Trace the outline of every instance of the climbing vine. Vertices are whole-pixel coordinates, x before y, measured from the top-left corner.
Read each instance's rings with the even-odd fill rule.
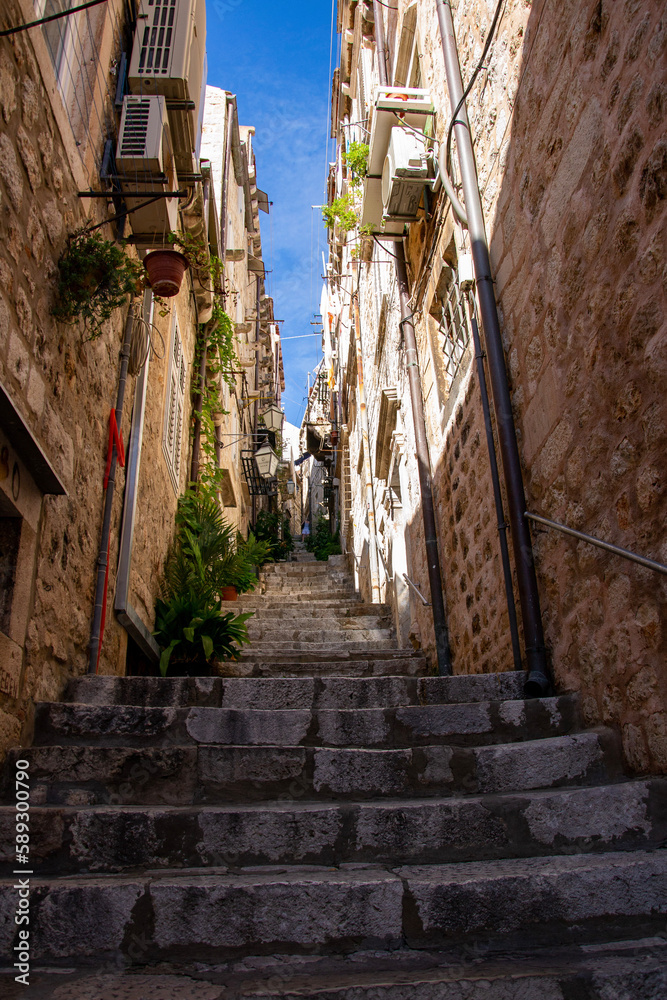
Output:
[[[197,397],[200,393],[199,374],[202,351],[206,350],[206,364],[207,370],[201,403],[200,430],[200,446],[202,457],[199,473],[199,494],[216,498],[221,485],[223,471],[218,466],[216,450],[216,416],[227,413],[222,402],[220,379],[230,388],[235,384],[234,372],[239,363],[235,347],[234,325],[223,308],[220,299],[216,297],[211,320],[206,327],[201,325],[195,360],[193,392]]]

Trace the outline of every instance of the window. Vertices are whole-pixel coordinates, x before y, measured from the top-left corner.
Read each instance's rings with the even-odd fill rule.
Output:
[[[398,53],[394,73],[394,84],[398,86],[405,86],[411,88],[421,88],[422,82],[419,49],[419,41],[417,29],[417,3],[413,2],[406,11],[404,16]]]
[[[183,351],[177,319],[174,314],[172,334],[163,431],[163,451],[174,489],[178,494],[180,475],[186,386],[187,380],[187,366]]]
[[[430,355],[432,359],[436,385],[440,406],[449,410],[449,400],[453,385],[465,372],[471,359],[470,341],[471,337],[468,319],[467,293],[462,291],[459,283],[457,271],[448,264],[444,264],[430,308],[428,322],[431,345]]]
[[[42,25],[42,29],[48,50],[53,64],[55,74],[62,91],[65,76],[71,76],[71,72],[66,75],[64,71],[71,54],[73,30],[72,17],[64,17]],[[38,17],[47,17],[70,9],[74,4],[74,0],[36,0],[35,6]]]
[[[442,351],[444,356],[446,373],[451,381],[455,379],[470,340],[470,335],[464,295],[457,282],[455,272],[451,272],[451,278],[441,303],[441,310],[439,330],[442,340]]]

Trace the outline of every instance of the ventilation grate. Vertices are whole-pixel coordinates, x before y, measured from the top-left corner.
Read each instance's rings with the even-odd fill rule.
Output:
[[[125,115],[122,134],[120,140],[120,156],[129,158],[134,157],[143,158],[146,154],[146,144],[150,111],[150,101],[146,100],[126,102]]]
[[[140,55],[138,70],[139,74],[168,74],[171,53],[177,0],[149,0],[149,7],[153,7],[152,20],[145,26]]]

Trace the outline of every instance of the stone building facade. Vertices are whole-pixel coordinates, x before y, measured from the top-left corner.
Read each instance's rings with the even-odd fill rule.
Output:
[[[90,339],[82,325],[57,322],[52,313],[60,259],[72,233],[93,225],[112,243],[119,237],[118,221],[106,222],[122,209],[104,165],[105,149],[116,144],[123,93],[118,91],[124,56],[130,57],[134,28],[123,0],[111,0],[105,5],[0,40],[0,478],[2,593],[0,700],[0,751],[30,737],[34,703],[59,697],[68,678],[87,671],[105,494],[103,481],[109,444],[110,411],[116,406],[122,346],[130,302],[115,311],[98,338]],[[190,481],[197,340],[205,329],[207,298],[198,276],[188,270],[177,297],[154,303],[149,289],[139,297],[121,425],[127,461],[117,472],[111,519],[106,623],[98,671],[122,674],[155,657],[154,608],[166,552],[173,536],[177,499]],[[282,362],[269,299],[264,293],[252,129],[239,129],[233,94],[212,92],[205,116],[204,147],[181,185],[188,189],[177,220],[180,229],[199,234],[206,250],[226,261],[224,301],[234,323],[240,365],[252,358],[252,378],[239,366],[220,415],[219,463],[229,470],[229,491],[220,496],[227,517],[245,533],[253,510],[241,471],[240,450],[221,446],[255,429],[260,372],[279,385]],[[9,0],[0,16],[2,28],[34,21],[37,10],[29,0]],[[143,257],[147,248],[133,246],[132,214],[124,229],[128,255]],[[216,112],[224,104],[224,127],[218,137]],[[81,191],[109,196],[82,198]]]
[[[667,406],[664,393],[667,339],[665,310],[667,22],[659,5],[639,1],[548,4],[505,0],[492,42],[467,101],[501,323],[510,390],[529,511],[661,562],[667,562],[665,468]],[[514,668],[477,366],[469,333],[474,300],[468,290],[470,242],[436,179],[403,234],[416,336],[453,671],[460,674]],[[362,570],[361,591],[370,596],[372,574],[358,379],[361,360],[367,408],[381,597],[393,603],[400,636],[434,655],[431,612],[402,574],[428,599],[428,583],[413,424],[391,241],[337,225],[331,234],[329,284],[341,297],[334,348],[343,433],[339,450],[343,535]],[[667,763],[667,704],[665,700],[665,576],[550,529],[533,530],[534,555],[550,666],[557,690],[580,690],[587,720],[619,726],[629,766],[638,771],[663,769]],[[451,113],[435,2],[398,2],[395,8],[345,0],[337,8],[342,53],[332,92],[332,135],[338,138],[338,158],[330,172],[330,201],[347,194],[363,223],[370,182],[354,190],[344,154],[352,142],[372,143],[379,80],[375,17],[382,15],[390,86],[425,90],[435,112],[426,131],[436,154],[444,150]],[[464,85],[479,63],[497,4],[478,0],[451,4]],[[354,293],[359,301],[361,359],[355,350]]]

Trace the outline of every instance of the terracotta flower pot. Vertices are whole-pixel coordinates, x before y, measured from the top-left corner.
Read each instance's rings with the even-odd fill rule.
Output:
[[[236,586],[227,586],[221,588],[220,596],[222,601],[236,601],[238,596]]]
[[[188,266],[187,258],[179,251],[162,249],[152,251],[145,256],[143,263],[148,275],[148,280],[154,295],[164,298],[172,297],[178,294],[185,271]]]

